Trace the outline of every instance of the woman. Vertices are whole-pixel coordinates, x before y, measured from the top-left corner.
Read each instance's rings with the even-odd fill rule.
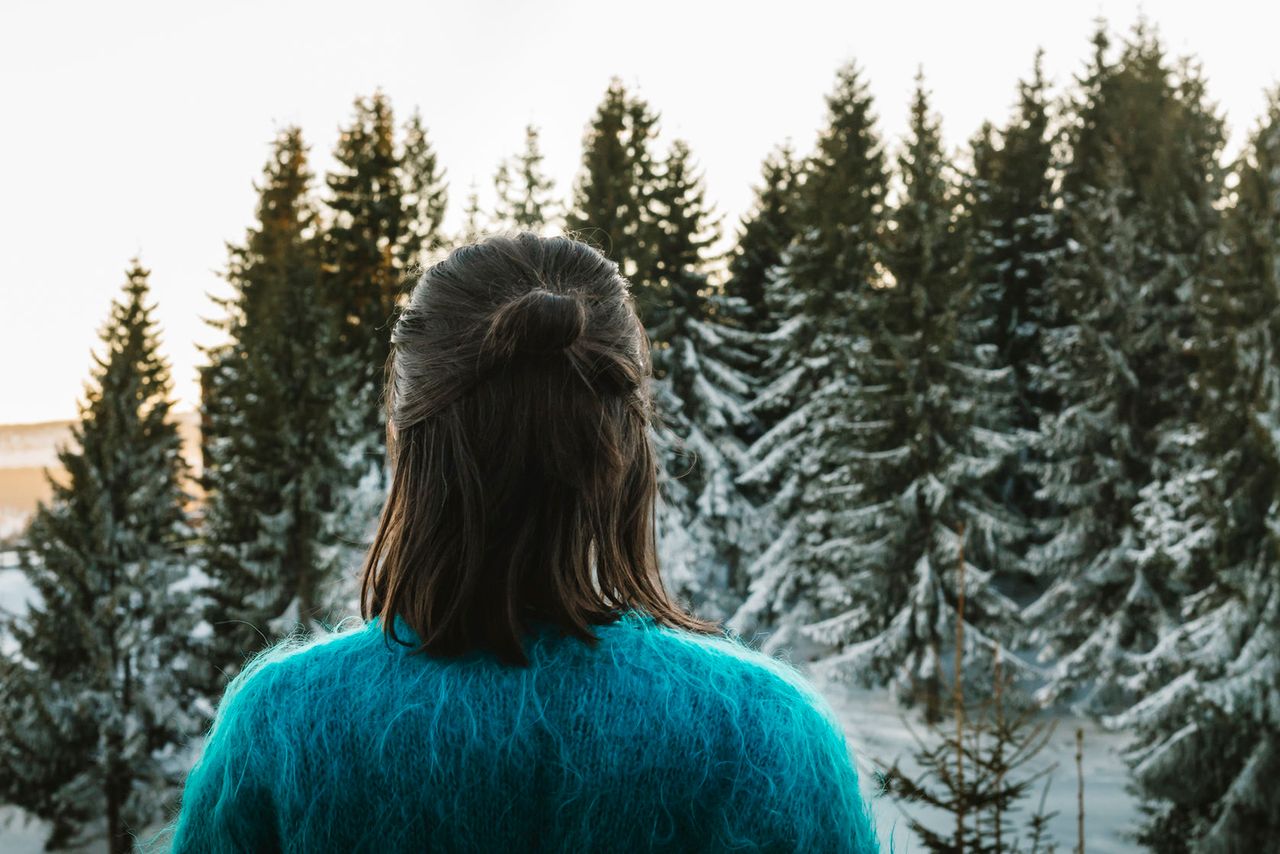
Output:
[[[361,624],[315,639],[282,643],[259,655],[229,684],[200,759],[188,776],[173,850],[195,851],[875,851],[874,833],[844,737],[830,708],[798,671],[681,609],[665,592],[655,557],[656,461],[650,440],[649,345],[618,267],[583,242],[521,233],[462,246],[422,274],[394,328],[387,391],[391,487],[362,575]]]

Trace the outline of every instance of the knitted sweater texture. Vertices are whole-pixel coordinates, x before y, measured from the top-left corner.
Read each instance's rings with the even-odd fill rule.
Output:
[[[483,651],[454,659],[432,658],[386,639],[378,618],[313,639],[283,642],[255,657],[227,688],[199,759],[188,775],[180,814],[170,828],[174,852],[534,851],[613,852],[671,851],[872,852],[878,850],[869,811],[859,792],[856,768],[830,705],[792,665],[751,649],[734,636],[705,636],[660,625],[634,609],[594,631],[601,641],[595,647],[542,623],[525,635],[530,668],[507,666]],[[397,617],[396,636],[417,645],[418,637]]]

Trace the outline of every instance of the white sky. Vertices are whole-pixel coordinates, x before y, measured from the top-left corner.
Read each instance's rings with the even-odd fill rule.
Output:
[[[643,3],[489,0],[414,3],[226,0],[210,4],[7,0],[0,9],[0,157],[4,179],[0,224],[0,424],[73,418],[98,331],[133,253],[149,267],[164,341],[182,409],[196,404],[197,345],[218,340],[201,318],[216,314],[208,293],[224,294],[225,240],[240,240],[254,212],[254,188],[276,127],[298,123],[312,148],[314,169],[321,175],[353,99],[381,85],[401,119],[419,105],[450,182],[449,227],[455,226],[473,179],[487,201],[496,162],[520,149],[527,121],[540,126],[548,170],[566,193],[579,167],[581,135],[611,76],[616,74],[661,112],[662,139],[687,138],[706,177],[710,197],[730,230],[747,206],[765,154],[788,137],[802,154],[810,151],[838,65],[854,57],[868,74],[884,133],[892,139],[903,130],[915,67],[922,62],[950,146],[960,146],[985,119],[1004,120],[1038,45],[1046,48],[1046,71],[1059,87],[1084,67],[1095,17],[1104,15],[1117,33],[1127,32],[1139,9],[1137,2],[953,2],[708,2],[652,0]],[[1280,4],[1237,0],[1141,3],[1172,52],[1193,52],[1204,61],[1212,96],[1229,116],[1232,152],[1264,108],[1264,90],[1280,79]]]

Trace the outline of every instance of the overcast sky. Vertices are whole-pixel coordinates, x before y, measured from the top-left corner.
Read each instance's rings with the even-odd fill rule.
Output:
[[[1215,2],[908,2],[598,2],[328,2],[72,2],[6,0],[0,8],[0,157],[5,172],[0,229],[0,424],[72,418],[102,322],[135,252],[152,271],[153,293],[181,408],[195,406],[198,346],[218,339],[202,320],[216,312],[207,294],[221,294],[226,240],[240,240],[253,214],[255,181],[276,128],[297,123],[312,148],[314,169],[321,175],[354,96],[383,88],[401,118],[420,106],[451,186],[448,226],[456,226],[472,180],[487,203],[495,164],[521,147],[526,122],[540,126],[548,171],[566,193],[578,169],[583,131],[611,76],[618,75],[661,113],[662,140],[685,138],[705,174],[710,198],[730,229],[749,204],[761,161],[771,148],[789,137],[803,154],[811,148],[838,65],[851,58],[863,65],[875,97],[882,131],[892,140],[903,130],[913,75],[922,63],[949,145],[960,146],[986,118],[1003,120],[1014,101],[1016,80],[1028,72],[1037,46],[1045,47],[1048,76],[1060,87],[1084,67],[1095,17],[1104,15],[1119,34],[1129,30],[1141,5],[1173,52],[1193,52],[1203,60],[1212,95],[1229,117],[1232,152],[1263,110],[1265,89],[1280,79],[1280,4],[1226,0]]]

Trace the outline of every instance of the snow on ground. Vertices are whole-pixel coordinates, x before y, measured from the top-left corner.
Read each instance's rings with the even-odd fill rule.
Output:
[[[1057,762],[1045,805],[1046,812],[1058,812],[1048,827],[1058,850],[1074,850],[1077,839],[1077,781],[1075,761],[1075,733],[1077,726],[1084,728],[1085,848],[1094,854],[1118,854],[1135,850],[1137,844],[1126,837],[1139,817],[1136,800],[1126,791],[1127,769],[1118,754],[1127,736],[1103,730],[1086,720],[1061,715],[1049,744],[1030,768],[1037,769]],[[903,719],[922,737],[927,737],[927,730],[913,711],[909,715],[892,700],[886,691],[870,691],[841,686],[826,686],[816,681],[839,715],[857,759],[864,793],[871,801],[882,843],[887,846],[892,833],[895,853],[924,851],[910,830],[902,809],[888,798],[876,798],[875,758],[889,763],[902,757],[902,766],[909,774],[919,769],[909,758],[916,744]],[[949,829],[951,820],[914,805],[905,808],[927,825],[942,830]],[[1037,807],[1041,788],[1020,804],[1012,820],[1019,824]]]
[[[31,817],[18,808],[10,806],[0,806],[0,849],[8,854],[33,854],[44,850],[44,842],[49,834],[47,824]]]
[[[8,806],[0,806],[0,850],[6,854],[39,854],[45,850],[44,846],[50,832],[49,824],[33,817],[16,807]],[[66,854],[108,854],[109,847],[104,840],[92,842],[82,847],[74,847],[60,850]]]
[[[18,615],[25,614],[28,601],[39,596],[20,570],[10,567],[8,557],[12,552],[0,552],[0,615]],[[0,655],[10,655],[14,650],[11,640],[6,632],[0,631]],[[8,850],[0,846],[0,851]]]

